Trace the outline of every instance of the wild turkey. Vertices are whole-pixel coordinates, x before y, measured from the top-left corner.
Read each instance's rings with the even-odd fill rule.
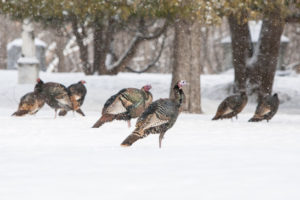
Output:
[[[58,83],[51,82],[45,83],[43,83],[43,81],[39,79],[39,81],[42,85],[42,91],[41,93],[44,98],[45,98],[45,102],[52,108],[55,109],[55,119],[56,117],[57,110],[62,109],[69,111],[70,110],[77,110],[79,109],[78,105],[73,105],[71,101],[69,96],[69,92],[67,88],[63,85]]]
[[[216,114],[212,120],[216,120],[226,118],[231,118],[235,116],[236,116],[237,119],[237,114],[241,112],[247,103],[248,98],[247,97],[246,93],[243,91],[238,95],[233,95],[228,97],[224,100],[222,102],[219,106]]]
[[[22,115],[28,114],[32,115],[37,113],[43,106],[45,102],[45,100],[43,96],[41,94],[41,90],[42,84],[38,79],[34,89],[34,92],[31,92],[26,94],[21,98],[18,109],[15,113],[12,114],[12,116],[24,116]]]
[[[279,99],[277,93],[276,93],[272,96],[273,95],[268,95],[266,96],[261,100],[257,106],[255,113],[255,115],[248,121],[251,122],[256,122],[264,120],[264,119],[268,121],[267,122],[275,115],[278,109],[279,105]]]
[[[75,111],[83,116],[85,116],[85,115],[80,108],[81,107],[84,101],[86,93],[87,93],[86,87],[83,85],[87,82],[83,80],[82,80],[78,82],[78,83],[70,85],[67,89],[68,89],[70,96],[70,100],[72,101],[73,105],[74,107],[74,105],[80,107]],[[65,116],[67,113],[67,111],[63,109],[59,111],[59,116]]]
[[[104,123],[109,122],[115,120],[127,120],[129,128],[130,126],[130,120],[133,118],[139,117],[152,101],[153,98],[151,93],[148,91],[151,89],[151,85],[144,85],[141,89],[131,88],[123,89],[116,94],[110,97],[106,102],[102,110],[102,115],[100,119],[93,125],[93,128],[98,128],[104,124]]]
[[[150,134],[159,133],[159,146],[161,149],[161,143],[164,135],[166,131],[172,127],[176,121],[179,114],[181,106],[185,98],[184,91],[183,93],[182,87],[187,83],[183,80],[177,82],[173,88],[174,92],[174,98],[170,99],[160,99],[152,103],[137,120],[136,127],[132,134],[131,134],[122,142],[121,146],[131,146],[135,142],[140,139]]]

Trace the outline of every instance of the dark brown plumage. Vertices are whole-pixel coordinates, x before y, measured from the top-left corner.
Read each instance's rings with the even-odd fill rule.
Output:
[[[78,82],[78,83],[70,85],[67,89],[68,89],[71,102],[72,102],[73,106],[75,105],[75,107],[79,107],[76,111],[78,113],[82,115],[82,116],[86,116],[85,115],[82,111],[80,107],[82,106],[83,103],[87,92],[86,88],[84,85],[86,82],[83,80],[82,80]],[[64,116],[66,115],[68,111],[63,109],[59,111],[59,116]]]
[[[38,78],[37,83],[35,86],[34,92],[31,92],[24,95],[21,99],[19,104],[18,109],[15,113],[12,114],[12,116],[22,116],[26,114],[28,114],[32,115],[37,113],[43,106],[45,102],[45,100],[41,94],[41,89],[42,83],[41,83]]]
[[[55,119],[56,117],[57,110],[62,109],[69,111],[70,110],[77,110],[80,108],[76,105],[73,105],[71,99],[70,101],[69,93],[68,89],[63,85],[59,83],[49,82],[44,84],[42,80],[39,81],[43,84],[41,84],[42,91],[41,92],[42,96],[45,98],[45,102],[52,108],[55,110]]]
[[[263,98],[259,103],[257,106],[254,116],[248,121],[250,122],[256,122],[260,121],[265,120],[269,121],[276,113],[278,109],[279,105],[279,99],[277,93],[276,93],[272,96],[273,95],[268,95]]]
[[[231,118],[235,116],[237,117],[237,114],[241,112],[247,103],[248,98],[245,92],[242,92],[238,95],[233,95],[228,97],[224,100],[222,101],[217,110],[216,114],[212,120],[215,120],[227,118]]]
[[[133,118],[139,117],[152,101],[152,94],[148,91],[151,89],[151,85],[144,85],[141,89],[131,88],[124,89],[120,91],[116,94],[109,98],[106,102],[102,110],[102,115],[100,119],[93,125],[93,128],[98,128],[104,124],[104,123],[109,122],[115,120],[124,120],[128,121],[128,126],[130,126],[130,120]]]
[[[166,131],[172,127],[176,121],[179,114],[181,106],[185,98],[184,92],[181,87],[187,83],[184,81],[178,81],[174,88],[173,87],[175,97],[171,99],[160,99],[152,103],[137,120],[136,127],[132,134],[131,134],[122,142],[121,146],[131,146],[133,143],[142,138],[145,137],[151,133],[153,134],[156,133],[160,134],[159,137],[159,147],[161,147],[161,142]]]

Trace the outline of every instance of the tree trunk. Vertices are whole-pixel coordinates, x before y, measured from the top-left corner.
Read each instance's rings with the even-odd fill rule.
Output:
[[[201,104],[201,87],[200,83],[201,65],[200,55],[201,53],[201,36],[200,38],[201,32],[201,26],[199,23],[195,22],[192,26],[191,35],[191,55],[190,76],[190,97],[189,104],[188,111],[192,113],[202,113]]]
[[[232,60],[234,68],[235,77],[234,81],[234,85],[233,89],[235,93],[241,90],[245,90],[246,88],[246,62],[247,58],[251,57],[252,53],[252,48],[251,37],[249,29],[248,24],[246,21],[247,18],[246,13],[242,13],[241,17],[237,19],[236,15],[231,14],[228,18],[229,25],[232,44],[231,42],[232,50]]]
[[[1,28],[0,33],[0,39],[1,37],[0,46],[3,47],[7,47],[8,37],[11,33],[7,30],[9,30],[9,25],[7,21],[6,17],[2,16],[0,18],[1,22],[0,23]],[[0,48],[0,69],[6,69],[7,67],[7,49],[5,48]]]
[[[93,58],[94,56],[93,63],[93,72],[94,74],[97,70],[99,74],[105,74],[105,65],[102,64],[104,58],[102,50],[103,48],[103,26],[97,23],[96,22],[94,26],[93,45],[94,51]]]
[[[93,73],[92,67],[89,62],[88,59],[88,46],[84,44],[84,39],[86,36],[84,28],[84,25],[81,25],[81,33],[79,32],[79,28],[78,26],[79,24],[77,19],[76,16],[74,16],[72,22],[72,26],[73,32],[76,38],[76,41],[79,47],[80,57],[81,62],[83,70],[86,75],[92,75]]]
[[[195,23],[194,25],[186,20],[180,20],[175,23],[174,51],[174,63],[173,67],[171,88],[170,97],[171,99],[173,96],[173,91],[172,89],[178,80],[186,80],[189,84],[183,88],[186,96],[186,99],[183,106],[183,110],[193,113],[201,113],[200,90],[200,63],[199,59],[200,55],[200,36],[199,38],[200,30],[200,25]]]
[[[65,46],[65,40],[63,36],[59,36],[61,37],[57,37],[56,54],[59,60],[58,63],[57,68],[57,72],[67,72],[68,70],[65,65],[65,57],[63,53]]]
[[[249,67],[251,70],[250,77],[250,83],[257,87],[256,90],[260,100],[264,95],[272,93],[272,89],[274,77],[278,60],[279,55],[280,43],[280,39],[283,31],[284,25],[284,21],[280,13],[280,9],[278,8],[266,14],[262,24],[259,41],[254,53],[254,58],[251,59],[255,62],[250,63]]]
[[[94,51],[94,56],[97,60],[96,64],[94,63],[95,68],[99,75],[111,74],[109,73],[111,72],[107,69],[106,62],[106,57],[110,51],[111,45],[113,41],[113,39],[114,19],[109,19],[106,25],[98,24],[95,25],[94,36],[94,49],[97,51]]]

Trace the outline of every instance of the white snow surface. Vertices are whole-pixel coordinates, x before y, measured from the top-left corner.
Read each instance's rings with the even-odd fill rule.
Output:
[[[250,101],[237,120],[211,121],[218,105],[226,96],[226,89],[233,79],[232,71],[219,75],[201,75],[203,115],[181,113],[173,128],[166,133],[162,148],[158,149],[158,135],[151,135],[138,141],[131,148],[123,148],[119,145],[131,132],[134,127],[128,129],[126,122],[118,121],[108,123],[97,129],[90,128],[99,117],[103,105],[109,97],[125,87],[140,87],[151,82],[154,99],[168,97],[171,78],[170,75],[122,73],[116,76],[85,76],[81,73],[67,74],[57,74],[41,73],[42,80],[59,82],[68,85],[83,79],[87,81],[86,85],[88,92],[82,109],[88,115],[84,117],[69,112],[67,116],[54,119],[54,111],[46,106],[34,116],[18,117],[9,116],[16,110],[20,96],[33,90],[33,85],[17,85],[17,71],[0,71],[0,200],[7,200],[69,200],[92,200],[96,199],[113,200],[123,199],[140,200],[167,199],[242,200],[300,200],[300,117],[299,113],[300,95],[300,75],[281,76],[277,75],[275,79],[274,92],[278,92],[279,96],[283,100],[278,112],[270,122],[248,123],[247,120],[252,116],[256,106],[254,101]]]

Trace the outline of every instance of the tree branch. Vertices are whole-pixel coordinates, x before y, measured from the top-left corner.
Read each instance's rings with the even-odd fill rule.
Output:
[[[161,36],[161,34],[165,32],[168,26],[167,20],[162,27],[161,29],[156,29],[153,34],[145,35],[140,35],[140,37],[139,35],[140,39],[146,40],[150,40],[155,39]]]
[[[135,53],[139,44],[144,40],[150,40],[158,38],[163,32],[165,32],[168,26],[168,24],[166,20],[164,24],[161,28],[156,29],[154,32],[154,34],[147,35],[140,33],[142,32],[137,32],[134,37],[130,43],[129,47],[127,49],[122,55],[114,64],[107,66],[108,70],[110,74],[116,74],[120,71],[124,69],[130,60],[131,60]],[[141,25],[139,30],[143,30],[144,23],[142,22],[139,24]]]
[[[145,67],[144,68],[144,69],[139,71],[135,70],[128,66],[126,66],[126,69],[130,71],[130,72],[137,73],[143,73],[147,71],[157,63],[161,56],[162,52],[163,51],[166,37],[165,33],[163,36],[163,39],[160,50],[156,58],[150,63]]]
[[[82,30],[81,34],[78,30],[79,29],[78,25],[78,21],[76,17],[77,16],[74,16],[71,22],[72,24],[72,28],[74,36],[75,34],[77,44],[78,44],[80,51],[80,58],[83,68],[83,70],[87,75],[92,74],[91,70],[91,66],[89,62],[88,61],[88,49],[86,45],[85,45],[83,40],[84,40],[86,34],[84,28],[83,30],[83,25],[81,26]]]
[[[296,13],[289,15],[285,18],[285,22],[288,23],[299,23],[300,21],[300,13]]]

